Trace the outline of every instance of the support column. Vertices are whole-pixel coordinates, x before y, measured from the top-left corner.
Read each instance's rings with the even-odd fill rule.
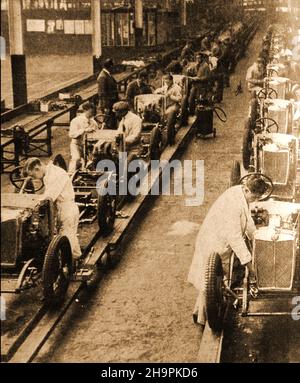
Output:
[[[102,44],[101,27],[101,0],[92,0],[91,3],[91,17],[93,28],[92,40],[93,62],[93,73],[98,73],[101,69]]]
[[[19,106],[27,103],[27,90],[26,67],[26,60],[24,52],[23,30],[22,23],[22,5],[21,0],[15,0],[13,1],[8,1],[8,10],[9,32],[10,46],[11,64],[12,78],[13,98],[13,102],[15,108]]]
[[[143,1],[141,0],[135,0],[135,46],[138,47],[142,46],[143,44]]]
[[[187,13],[186,4],[186,0],[181,0],[180,6],[181,6],[180,18],[181,28],[181,32],[180,30],[181,36],[184,36],[186,31],[187,19]]]

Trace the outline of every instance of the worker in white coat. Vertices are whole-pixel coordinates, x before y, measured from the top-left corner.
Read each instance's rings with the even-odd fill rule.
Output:
[[[69,172],[73,174],[77,168],[82,166],[83,152],[84,138],[84,134],[95,130],[99,127],[96,122],[92,117],[94,112],[94,108],[93,104],[89,102],[85,102],[80,106],[78,110],[78,115],[70,122],[69,137],[71,138],[70,149],[71,158],[69,166]]]
[[[119,101],[113,105],[113,111],[119,121],[118,131],[124,134],[125,139],[126,151],[130,149],[131,150],[139,146],[141,137],[142,127],[142,119],[136,114],[130,111],[130,107],[128,102],[124,101]]]
[[[204,326],[206,321],[205,304],[205,275],[207,263],[211,254],[215,252],[219,254],[223,264],[227,261],[232,250],[234,252],[242,264],[248,267],[250,281],[253,292],[257,292],[256,278],[251,261],[251,254],[248,249],[244,239],[245,234],[252,238],[255,228],[249,209],[249,203],[256,200],[265,193],[267,186],[261,178],[254,175],[249,178],[245,185],[240,185],[234,186],[228,189],[217,199],[208,212],[197,236],[194,255],[188,276],[188,280],[199,292],[193,315],[194,322],[199,323]]]
[[[66,171],[50,162],[46,165],[41,162],[39,158],[31,158],[26,161],[23,169],[24,175],[29,176],[33,179],[38,179],[43,180],[45,187],[45,191],[41,198],[51,198],[56,206],[58,215],[57,217],[58,221],[59,234],[64,235],[69,239],[72,251],[73,259],[77,259],[81,257],[81,251],[77,235],[79,220],[79,209],[75,202],[75,195],[71,179]]]

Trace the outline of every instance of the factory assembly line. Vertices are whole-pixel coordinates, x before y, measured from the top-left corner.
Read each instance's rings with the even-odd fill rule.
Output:
[[[116,59],[113,53],[99,59],[98,26],[92,33],[94,74],[45,96],[41,89],[41,98],[29,101],[12,73],[14,107],[1,110],[1,363],[102,362],[162,362],[225,363],[300,362],[300,247],[300,180],[299,176],[300,62],[296,52],[300,42],[299,28],[280,17],[269,9],[255,15],[250,7],[234,4],[221,21],[222,8],[187,39],[183,38],[164,46],[165,51],[146,50]],[[19,9],[28,18],[30,8],[18,1],[8,5],[9,29]],[[94,13],[100,10],[100,2],[91,1],[93,23],[98,20]],[[135,1],[136,23],[141,7],[142,1]],[[10,40],[12,53],[19,42]],[[183,0],[183,12],[188,12],[188,2]],[[288,13],[293,21],[297,6]],[[135,44],[142,37],[136,31]]]

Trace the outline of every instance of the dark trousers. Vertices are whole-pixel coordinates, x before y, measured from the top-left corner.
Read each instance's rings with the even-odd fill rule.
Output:
[[[170,106],[166,109],[167,127],[175,128],[176,121],[177,115],[179,111],[180,107],[178,104],[173,104],[175,105]]]
[[[224,86],[224,77],[223,73],[216,73],[214,78],[215,80],[215,86],[216,84],[215,91],[215,98],[216,102],[222,102],[223,98]]]
[[[202,84],[194,84],[191,89],[190,95],[189,98],[189,111],[192,116],[195,112],[196,100],[200,99],[200,98],[204,99],[207,97],[208,91],[208,86],[209,85],[205,86]]]

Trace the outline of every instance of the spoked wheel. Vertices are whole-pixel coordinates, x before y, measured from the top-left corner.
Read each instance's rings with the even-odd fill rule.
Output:
[[[223,293],[223,271],[222,264],[220,256],[216,253],[212,253],[209,258],[208,263],[206,268],[205,279],[205,292],[206,314],[208,323],[210,327],[213,331],[218,332],[222,330],[225,305]]]
[[[167,128],[167,144],[171,146],[175,144],[175,126],[172,125]]]
[[[265,191],[263,195],[257,200],[262,201],[266,200],[272,195],[274,187],[272,180],[267,176],[261,173],[257,172],[252,172],[254,173],[249,173],[241,178],[239,181],[239,184],[243,184],[247,182],[248,179],[252,177],[263,181],[265,184]]]
[[[160,156],[160,145],[161,137],[160,130],[158,126],[157,126],[152,129],[150,136],[149,156],[150,160],[159,160]]]
[[[278,76],[278,71],[274,69],[269,69],[269,77],[274,77]]]
[[[99,193],[97,203],[97,215],[99,230],[102,235],[107,235],[111,233],[113,229],[116,215],[116,196],[108,194],[104,194],[105,189],[107,191],[108,184],[107,180],[102,187],[98,192]]]
[[[278,123],[273,119],[268,117],[261,117],[255,121],[255,129],[258,133],[261,132],[265,131],[269,133],[277,133],[279,129]]]
[[[243,165],[246,170],[249,169],[252,151],[252,142],[253,134],[251,126],[251,120],[248,118],[246,121],[244,130],[243,139],[242,153]]]
[[[26,193],[33,194],[41,190],[44,186],[43,180],[36,180],[28,179],[27,177],[23,176],[23,168],[24,167],[21,166],[17,167],[10,173],[9,178],[10,176],[10,181],[15,188],[18,193],[23,187],[23,193]],[[24,185],[24,182],[26,182],[26,185]]]
[[[110,126],[111,128],[112,120],[112,116],[108,114],[100,113],[94,117],[94,119],[99,125],[99,127],[104,127],[104,126],[109,128]]]
[[[57,154],[54,158],[53,160],[53,164],[61,168],[66,171],[67,171],[67,166],[66,162],[64,158],[61,154]]]
[[[72,274],[72,255],[70,243],[66,236],[57,235],[57,236],[53,238],[49,245],[45,256],[42,273],[42,282],[44,297],[46,305],[53,307],[59,306],[63,301],[69,285],[70,278]]]
[[[234,160],[231,170],[230,179],[230,187],[234,186],[239,184],[239,181],[241,177],[241,173],[240,162],[236,160]]]
[[[271,88],[264,88],[259,91],[257,96],[260,101],[262,101],[264,99],[275,99],[279,96],[278,95],[275,89]]]

